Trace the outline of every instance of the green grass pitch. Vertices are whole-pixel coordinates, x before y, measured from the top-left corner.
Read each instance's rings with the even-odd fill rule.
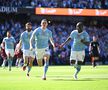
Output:
[[[34,66],[31,71],[29,79],[26,75],[26,71],[22,71],[22,68],[20,68],[12,67],[12,71],[8,71],[8,69],[2,69],[4,68],[0,67],[0,90],[108,90],[108,66],[97,66],[96,68],[92,68],[92,66],[82,66],[81,72],[80,72],[78,76],[78,80],[74,80],[73,77],[74,72],[74,68],[70,66],[50,66],[48,71],[47,74],[47,80],[45,81],[41,80],[41,78],[43,71],[43,67],[40,67]]]

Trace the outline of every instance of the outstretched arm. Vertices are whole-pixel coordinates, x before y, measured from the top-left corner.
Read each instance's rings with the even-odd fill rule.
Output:
[[[66,41],[60,45],[60,49],[61,48],[65,45],[71,41],[71,37],[68,37]]]

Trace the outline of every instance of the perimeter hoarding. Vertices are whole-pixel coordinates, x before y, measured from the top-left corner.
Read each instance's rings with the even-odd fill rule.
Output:
[[[106,16],[107,18],[108,14],[108,10],[94,9],[80,9],[66,8],[35,8],[35,14],[40,15],[60,15],[73,16]]]

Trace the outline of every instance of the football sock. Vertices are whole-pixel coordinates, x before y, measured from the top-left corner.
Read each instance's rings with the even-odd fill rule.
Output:
[[[49,61],[46,61],[44,65],[44,77],[46,77],[46,73],[48,69],[49,63]]]
[[[29,65],[28,68],[28,72],[27,72],[28,74],[31,70],[31,67]]]
[[[76,75],[80,72],[81,68],[81,65],[79,65],[75,64],[74,67],[76,69],[75,74]]]
[[[12,62],[12,60],[10,59],[8,59],[8,63],[9,71],[11,70]]]

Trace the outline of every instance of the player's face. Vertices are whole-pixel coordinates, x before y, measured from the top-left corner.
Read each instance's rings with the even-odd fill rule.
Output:
[[[7,32],[7,37],[11,37],[11,33],[9,32]]]
[[[48,24],[47,21],[42,21],[41,24],[42,27],[45,28],[46,28]]]
[[[80,34],[83,30],[83,24],[79,22],[78,24],[77,22],[76,28]]]
[[[93,37],[93,41],[97,41],[97,38],[95,37]]]
[[[76,28],[80,34],[83,30],[83,26],[80,25],[76,27]]]
[[[26,25],[26,29],[29,33],[31,31],[32,27],[31,25]]]

